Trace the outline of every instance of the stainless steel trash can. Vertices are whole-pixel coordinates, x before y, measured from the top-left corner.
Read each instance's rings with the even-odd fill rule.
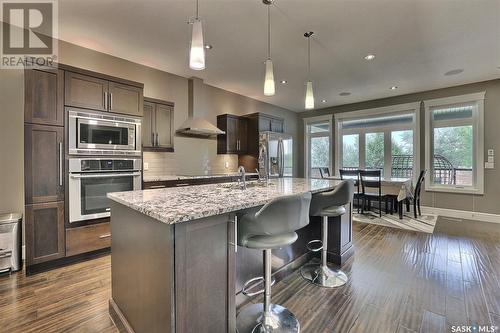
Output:
[[[10,213],[8,214],[0,214],[0,273],[22,270],[22,233],[21,229],[22,215],[18,213]]]

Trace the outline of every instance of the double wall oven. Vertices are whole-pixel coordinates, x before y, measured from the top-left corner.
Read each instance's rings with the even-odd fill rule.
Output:
[[[107,193],[141,189],[142,178],[141,141],[141,118],[77,109],[68,109],[69,121],[68,132],[69,152],[70,156],[69,161],[69,219],[70,223],[109,217],[110,211]]]

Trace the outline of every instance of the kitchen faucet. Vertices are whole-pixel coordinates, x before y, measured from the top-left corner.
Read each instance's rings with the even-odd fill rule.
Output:
[[[246,184],[246,180],[245,169],[243,166],[239,166],[238,170],[240,177],[240,179],[238,179],[238,184],[239,182],[240,187],[242,190],[246,190],[247,189]]]

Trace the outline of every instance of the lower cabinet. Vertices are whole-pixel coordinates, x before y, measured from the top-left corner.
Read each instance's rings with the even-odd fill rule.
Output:
[[[102,223],[74,228],[70,228],[66,230],[66,257],[110,247],[111,245],[111,236],[110,223]]]
[[[65,253],[64,211],[64,201],[27,205],[25,207],[26,219],[25,217],[26,231],[26,251],[27,265],[37,264],[64,257]]]

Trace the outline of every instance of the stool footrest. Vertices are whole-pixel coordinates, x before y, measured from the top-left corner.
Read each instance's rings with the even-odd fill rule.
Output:
[[[322,250],[323,248],[323,243],[322,241],[318,239],[319,240],[312,240],[307,243],[306,247],[309,251],[314,252],[318,252]],[[318,244],[321,246],[317,247],[313,247],[314,244]]]
[[[246,296],[248,297],[252,297],[261,294],[265,292],[265,289],[261,289],[252,293],[250,290],[251,289],[257,285],[257,284],[262,283],[265,281],[265,277],[259,276],[261,277],[256,277],[246,281],[242,289],[242,293]],[[271,286],[275,285],[276,280],[273,278],[271,282]]]

